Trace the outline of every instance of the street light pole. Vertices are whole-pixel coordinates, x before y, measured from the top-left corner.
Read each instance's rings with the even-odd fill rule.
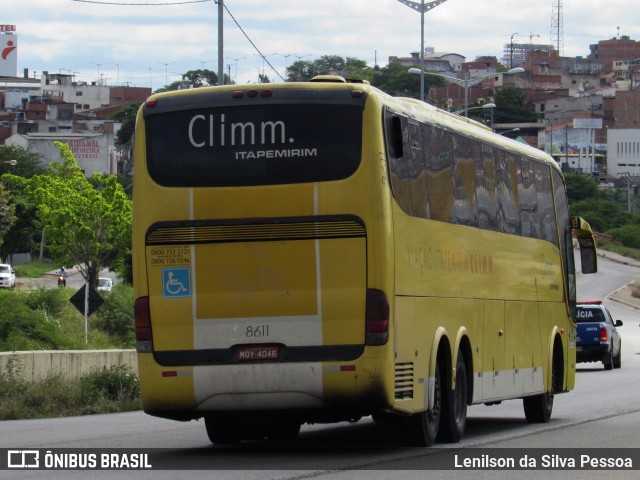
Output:
[[[504,72],[498,72],[473,78],[469,78],[469,71],[464,71],[465,78],[462,79],[433,72],[426,72],[423,70],[415,68],[411,68],[407,71],[410,73],[425,75],[424,74],[439,76],[464,88],[464,116],[467,117],[469,98],[469,89],[470,87],[479,83],[483,80],[501,74],[512,74],[525,72],[522,67],[517,67]]]
[[[472,107],[467,109],[467,112],[472,110],[485,109],[495,109],[497,104],[493,103],[486,103],[486,104],[476,107]],[[466,110],[463,109],[452,112],[453,114],[458,115],[461,113],[466,112],[464,111]]]
[[[494,112],[496,107],[496,103],[487,103],[481,106],[468,108],[461,110],[455,111],[452,113],[458,115],[464,112],[464,117],[467,118],[468,111],[475,110],[491,110],[491,116],[490,125],[491,131],[494,131]]]
[[[165,65],[165,89],[167,88],[168,84],[168,66],[177,62],[169,62],[167,63],[163,62],[159,62],[157,63]]]
[[[422,72],[421,76],[420,95],[420,100],[424,101],[424,63],[424,14],[428,11],[447,1],[448,0],[436,0],[425,4],[424,0],[421,0],[420,3],[408,0],[397,0],[401,3],[421,13],[421,31],[420,54],[420,69]]]
[[[519,132],[520,130],[520,128],[515,128],[501,132],[498,133],[498,135],[504,135],[508,133]]]

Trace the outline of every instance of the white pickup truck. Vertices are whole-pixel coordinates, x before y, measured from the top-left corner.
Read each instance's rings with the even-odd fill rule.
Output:
[[[8,264],[0,264],[0,287],[9,288],[14,288],[16,283],[16,277],[14,269]]]

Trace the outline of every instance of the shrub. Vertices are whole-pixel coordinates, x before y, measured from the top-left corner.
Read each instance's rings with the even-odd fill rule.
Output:
[[[60,330],[60,325],[49,309],[50,304],[34,297],[33,302],[29,303],[31,292],[38,296],[37,289],[30,292],[0,292],[0,350],[7,351],[12,351],[30,349],[49,349],[64,348],[67,343]]]
[[[119,366],[113,366],[109,369],[104,368],[100,371],[96,371],[84,376],[80,378],[78,393],[78,404],[82,406],[82,413],[99,413],[111,409],[110,405],[133,405],[139,400],[139,390],[138,379],[128,366],[121,365]]]
[[[628,224],[607,231],[606,233],[611,236],[617,241],[622,243],[625,246],[633,248],[640,248],[640,226],[633,224]]]
[[[120,346],[124,348],[131,347],[135,344],[135,330],[133,306],[133,289],[131,285],[120,284],[115,286],[110,294],[104,295],[105,302],[95,313],[96,318],[94,322],[95,327],[115,338],[123,344]]]
[[[24,381],[19,374],[20,366],[10,361],[5,371],[0,373],[0,420],[56,417],[86,414],[107,413],[136,410],[140,408],[139,389],[137,377],[133,374],[128,366],[115,366],[88,374],[78,379],[68,380],[58,376],[51,376],[42,380]]]
[[[64,291],[64,289],[54,288],[39,288],[28,291],[30,292],[25,297],[25,304],[33,310],[39,310],[45,312],[46,315],[51,316],[56,316],[62,313],[69,302],[69,292]]]

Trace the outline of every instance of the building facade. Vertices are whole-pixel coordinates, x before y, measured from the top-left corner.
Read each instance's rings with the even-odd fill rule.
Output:
[[[13,135],[6,140],[5,144],[24,148],[39,155],[44,160],[61,162],[60,153],[54,142],[60,142],[69,145],[78,165],[88,178],[94,173],[116,174],[116,155],[113,143],[113,136],[105,133],[88,133],[37,133],[17,134]]]
[[[640,176],[640,129],[613,129],[608,132],[608,147],[607,172],[610,176],[618,178],[626,176],[631,177],[636,177]]]

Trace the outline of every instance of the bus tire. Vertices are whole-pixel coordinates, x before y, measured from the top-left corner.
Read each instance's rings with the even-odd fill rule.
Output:
[[[236,445],[240,443],[241,439],[239,431],[239,425],[234,422],[218,417],[211,417],[207,416],[204,418],[207,435],[209,439],[213,444],[220,445]]]
[[[267,440],[276,443],[286,443],[295,441],[298,436],[301,426],[300,421],[290,420],[282,420],[276,424],[270,425],[267,429]]]
[[[401,436],[406,445],[417,447],[430,447],[435,441],[438,431],[440,421],[442,405],[442,385],[439,360],[436,364],[435,375],[434,402],[432,411],[427,410],[407,417],[398,418],[398,425]]]
[[[461,350],[457,354],[456,367],[456,380],[454,389],[444,388],[443,393],[442,412],[438,436],[439,441],[451,443],[456,443],[460,441],[463,435],[466,426],[467,406],[467,370],[465,360]],[[445,384],[450,386],[450,381]]]
[[[553,405],[553,398],[554,396],[551,392],[523,398],[523,402],[526,420],[530,423],[547,423],[551,417]]]
[[[552,413],[554,396],[554,392],[560,390],[558,387],[562,374],[562,364],[563,352],[559,342],[554,343],[554,353],[551,364],[551,391],[541,394],[524,398],[523,403],[526,420],[530,423],[546,423],[550,420]]]

